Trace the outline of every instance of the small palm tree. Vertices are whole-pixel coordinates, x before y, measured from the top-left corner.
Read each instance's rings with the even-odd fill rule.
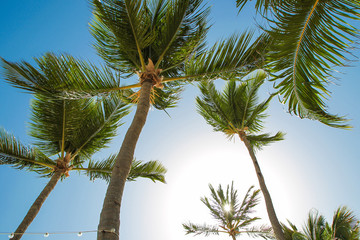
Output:
[[[232,182],[230,189],[228,184],[225,193],[220,184],[216,192],[212,185],[209,185],[211,193],[211,198],[210,200],[206,197],[200,199],[207,207],[210,211],[213,218],[217,220],[218,224],[215,226],[205,224],[201,225],[191,223],[183,224],[187,234],[193,234],[197,235],[202,234],[206,236],[213,234],[226,233],[234,240],[239,236],[243,234],[247,234],[252,237],[272,238],[271,228],[264,226],[251,226],[256,221],[260,219],[257,217],[250,217],[250,214],[254,212],[254,207],[260,202],[259,194],[260,190],[253,190],[254,186],[249,188],[241,203],[239,201],[236,189],[234,190]]]
[[[234,35],[227,39],[219,42],[214,46],[205,51],[205,38],[208,30],[207,19],[209,8],[200,0],[156,0],[152,1],[142,0],[92,0],[94,11],[94,19],[91,25],[91,31],[96,40],[96,48],[99,54],[116,73],[120,73],[123,79],[138,75],[138,82],[134,84],[121,85],[119,79],[106,77],[107,81],[103,81],[103,75],[110,75],[112,71],[104,67],[104,71],[98,71],[94,67],[75,60],[69,57],[61,58],[46,56],[41,60],[37,60],[39,67],[34,67],[27,63],[13,63],[3,60],[5,70],[6,80],[15,86],[33,92],[44,94],[50,94],[62,97],[75,97],[92,96],[100,93],[105,94],[116,91],[128,96],[133,94],[128,93],[129,89],[140,88],[137,94],[137,108],[132,122],[126,134],[118,155],[105,198],[100,218],[98,239],[117,240],[119,234],[121,202],[126,179],[131,167],[136,144],[146,120],[151,103],[156,107],[163,109],[173,105],[182,86],[190,81],[212,79],[227,79],[237,76],[242,76],[262,64],[262,54],[267,42],[266,36],[260,36],[256,41],[252,41],[253,32],[246,32],[240,35]],[[54,73],[63,76],[62,72],[66,72],[69,65],[77,67],[78,78],[48,78],[47,74],[59,66],[64,70]],[[115,233],[101,230],[116,229]]]
[[[26,146],[4,130],[0,129],[0,165],[10,165],[17,169],[25,169],[39,174],[50,179],[16,230],[12,239],[20,239],[39,211],[42,205],[59,180],[69,176],[69,171],[78,171],[86,174],[92,179],[101,178],[106,180],[110,179],[114,163],[115,156],[111,156],[103,161],[94,161],[90,159],[94,153],[107,146],[116,133],[116,129],[121,125],[121,118],[127,114],[128,108],[119,98],[114,96],[101,100],[84,99],[80,100],[56,100],[37,95],[36,99],[32,101],[32,118],[30,134],[36,140],[33,147]],[[144,164],[135,160],[127,180],[133,180],[138,177],[144,177],[164,182],[165,169],[160,163],[152,161]],[[57,155],[57,158],[51,157]]]
[[[257,159],[255,155],[254,149],[258,149],[270,143],[277,141],[282,140],[284,134],[280,132],[272,136],[269,134],[258,134],[263,128],[263,120],[266,116],[264,113],[273,95],[263,102],[258,103],[257,93],[266,76],[265,71],[258,71],[254,77],[248,81],[239,84],[234,80],[229,81],[223,93],[219,93],[215,88],[214,83],[208,82],[201,84],[200,88],[202,95],[196,98],[199,113],[204,117],[208,124],[212,126],[215,131],[221,131],[231,138],[237,135],[247,148],[253,163],[260,187],[265,199],[266,206],[269,218],[275,234],[278,240],[284,240],[280,224],[277,218],[273,204]]]
[[[296,226],[289,221],[288,222],[290,226],[283,225],[283,229],[287,240],[350,240],[360,240],[360,222],[350,210],[346,207],[339,207],[335,212],[331,223],[327,222],[324,216],[320,215],[315,211],[310,212],[307,220],[302,232],[297,230]]]
[[[256,0],[256,9],[268,19],[270,24],[269,34],[273,40],[266,57],[271,67],[271,71],[279,75],[275,86],[283,97],[283,101],[288,103],[289,112],[293,113],[299,116],[317,120],[327,125],[334,127],[347,128],[346,119],[340,116],[329,114],[324,101],[330,93],[327,88],[334,76],[334,67],[342,67],[347,61],[353,50],[354,44],[360,36],[359,28],[350,24],[360,20],[360,0],[340,0],[336,1],[322,0],[294,0],[290,1],[274,0]],[[240,10],[250,0],[235,0]]]

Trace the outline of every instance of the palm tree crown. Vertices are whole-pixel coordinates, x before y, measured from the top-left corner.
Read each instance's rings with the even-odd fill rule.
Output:
[[[231,139],[234,135],[238,135],[242,138],[245,134],[253,147],[260,148],[274,141],[278,141],[283,139],[283,133],[279,132],[272,136],[269,134],[258,134],[263,128],[263,121],[266,116],[265,112],[273,95],[259,104],[257,94],[260,87],[266,77],[266,73],[260,70],[256,72],[254,77],[247,81],[239,83],[235,80],[228,81],[223,93],[218,92],[215,87],[215,84],[211,82],[204,82],[200,85],[201,97],[197,97],[196,100],[199,112],[209,124],[213,127],[214,131],[219,131],[224,133]]]
[[[260,190],[254,190],[253,186],[249,188],[242,201],[239,201],[237,191],[233,187],[233,182],[230,187],[228,184],[225,192],[220,184],[216,191],[212,185],[209,185],[211,193],[211,199],[205,197],[200,199],[210,211],[213,218],[217,220],[218,224],[216,226],[206,225],[208,224],[200,225],[191,223],[183,224],[184,229],[186,230],[186,235],[191,233],[196,235],[203,234],[207,236],[211,234],[227,233],[233,239],[245,233],[252,237],[272,238],[271,232],[271,228],[264,225],[260,226],[251,226],[260,218],[250,216],[254,211],[254,207],[260,202],[259,194]]]

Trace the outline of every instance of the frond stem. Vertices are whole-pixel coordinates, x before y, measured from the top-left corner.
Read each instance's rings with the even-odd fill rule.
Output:
[[[299,101],[299,96],[296,87],[296,82],[295,84],[296,78],[295,78],[297,59],[298,61],[298,56],[299,52],[303,37],[304,37],[305,31],[309,23],[311,16],[312,16],[315,9],[319,2],[319,0],[316,0],[316,1],[309,14],[307,18],[301,33],[299,39],[296,50],[294,58],[293,71],[293,78],[292,76],[293,81],[294,91],[297,98]],[[300,101],[299,102],[300,104]]]

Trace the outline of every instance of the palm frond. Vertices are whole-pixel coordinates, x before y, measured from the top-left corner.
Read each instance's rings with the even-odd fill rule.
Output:
[[[312,211],[314,212],[310,212],[308,216],[307,223],[304,227],[303,230],[304,233],[309,240],[316,240],[323,239],[325,233],[326,227],[326,221],[324,217],[325,216],[320,215],[317,211]]]
[[[262,225],[258,226],[255,226],[242,230],[237,234],[239,235],[243,233],[245,233],[249,236],[255,238],[262,237],[260,238],[267,239],[276,239],[272,231],[272,228],[266,225]]]
[[[186,234],[190,234],[199,235],[204,234],[205,236],[214,235],[218,235],[219,233],[218,227],[205,224],[201,225],[197,224],[195,224],[188,222],[190,223],[182,224],[186,232]]]
[[[185,73],[188,80],[211,80],[219,78],[226,80],[233,79],[236,77],[241,78],[250,72],[263,66],[264,62],[263,54],[268,44],[268,38],[267,34],[260,35],[252,44],[251,42],[254,34],[250,31],[242,33],[241,35],[233,35],[227,39],[217,43],[207,51],[197,56],[195,56],[186,64]]]
[[[127,178],[127,181],[134,181],[138,178],[147,178],[153,181],[153,182],[157,181],[165,183],[165,177],[166,169],[160,162],[156,161],[151,161],[144,163],[140,161],[133,159],[132,166],[130,172]],[[110,155],[107,159],[100,161],[89,161],[87,168],[80,167],[74,168],[72,170],[85,171],[86,175],[90,177],[90,180],[101,179],[105,180],[105,181],[109,182],[111,177],[111,173],[115,163],[116,155]]]
[[[277,73],[280,80],[276,80],[276,87],[283,98],[283,102],[288,104],[289,112],[297,115],[302,118],[307,118],[317,120],[329,126],[341,128],[348,128],[345,117],[334,115],[329,113],[325,102],[330,94],[328,87],[334,75],[334,68],[344,66],[348,59],[355,41],[359,39],[360,33],[358,29],[349,23],[350,20],[360,20],[360,2],[357,0],[341,0],[337,1],[317,0],[305,0],[303,1],[283,1],[271,10],[274,20],[271,20],[272,25],[269,34],[273,40],[270,48],[269,59],[271,62],[271,68]]]
[[[2,58],[2,63],[4,70],[5,80],[15,87],[34,93],[46,95],[50,98],[76,99],[81,98],[89,98],[95,96],[103,95],[116,90],[120,87],[120,79],[119,75],[114,73],[111,69],[103,66],[99,68],[90,63],[77,59],[69,55],[57,55],[50,53],[46,53],[42,58],[34,58],[36,65],[34,66],[25,61],[17,63],[7,61]]]
[[[268,145],[274,142],[284,140],[285,133],[281,132],[277,132],[275,135],[271,135],[267,133],[263,134],[253,135],[251,134],[247,135],[247,138],[251,144],[254,148],[254,149],[261,150],[262,148],[263,147]]]
[[[256,1],[255,6],[256,10],[263,14],[267,14],[266,13],[270,8],[275,9],[284,1],[281,0],[254,0]],[[247,3],[253,0],[236,0],[236,5],[238,9],[239,7],[239,13]]]
[[[0,128],[0,165],[9,165],[19,170],[24,169],[31,171],[37,172],[43,176],[47,175],[52,172],[57,163],[47,157],[40,151],[36,148],[27,146],[22,143],[11,134],[7,132],[2,128]]]
[[[128,176],[128,181],[133,181],[137,178],[141,177],[142,178],[147,178],[153,181],[153,182],[158,181],[164,183],[166,183],[165,178],[165,174],[168,170],[158,161],[150,161],[145,163],[141,163],[143,162],[137,160],[133,160],[132,167]]]
[[[345,207],[340,207],[335,211],[332,222],[331,227],[331,234],[332,238],[348,240],[357,239],[359,239],[360,235],[359,234],[359,226],[356,226],[359,224],[357,219],[353,212],[346,207],[344,206]]]

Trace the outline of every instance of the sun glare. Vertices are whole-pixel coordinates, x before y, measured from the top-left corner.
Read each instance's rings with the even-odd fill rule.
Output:
[[[231,211],[231,207],[230,204],[226,204],[224,205],[224,209],[226,212],[230,212]]]

